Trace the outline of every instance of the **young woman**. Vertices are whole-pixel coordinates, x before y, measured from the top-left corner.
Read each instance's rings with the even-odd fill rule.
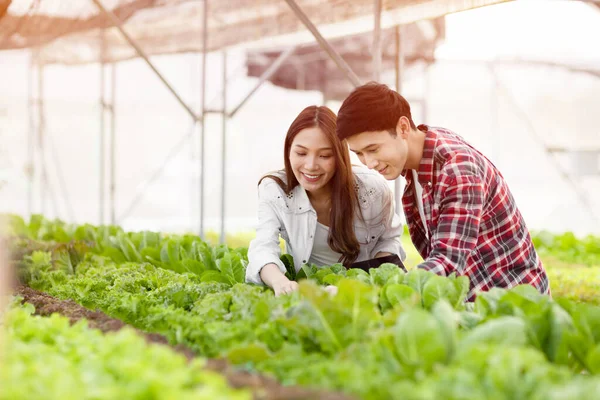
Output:
[[[336,115],[327,107],[310,106],[304,109],[292,123],[287,133],[284,146],[284,170],[263,177],[259,183],[258,225],[255,239],[250,243],[248,255],[249,261],[246,272],[246,281],[271,286],[276,295],[293,292],[298,284],[285,277],[286,268],[280,260],[279,237],[283,238],[286,243],[287,252],[293,256],[296,271],[309,262],[324,267],[341,261],[346,267],[355,262],[395,254],[404,260],[405,254],[399,240],[402,230],[399,216],[393,210],[393,194],[384,178],[377,173],[364,168],[351,166],[347,143],[338,139],[336,135]]]

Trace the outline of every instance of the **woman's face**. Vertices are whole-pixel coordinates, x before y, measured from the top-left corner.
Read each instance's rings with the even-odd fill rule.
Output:
[[[292,143],[290,151],[290,163],[294,174],[300,185],[308,192],[317,193],[326,188],[328,183],[335,173],[335,164],[334,151],[332,145],[320,128],[315,127],[304,129],[297,134]]]

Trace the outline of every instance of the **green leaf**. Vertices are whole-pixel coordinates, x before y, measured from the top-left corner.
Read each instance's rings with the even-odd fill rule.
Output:
[[[74,274],[75,266],[70,257],[69,251],[65,249],[55,251],[52,255],[53,259],[53,263],[56,269],[62,270],[69,274]]]
[[[125,256],[121,250],[113,247],[108,246],[104,248],[104,251],[100,254],[103,256],[107,257],[111,259],[116,263],[118,264],[122,263],[127,262],[127,260]]]
[[[208,270],[208,271],[203,272],[200,278],[202,283],[203,282],[218,282],[222,283],[231,284],[230,280],[227,278],[223,276],[221,272],[212,270]]]
[[[370,284],[371,282],[370,276],[368,273],[361,269],[356,268],[352,268],[347,270],[346,277],[360,281],[364,283]]]
[[[316,274],[318,270],[317,266],[313,264],[309,265],[308,264],[304,264],[298,272],[296,278],[297,282],[298,281],[305,279],[311,279]]]
[[[600,344],[599,342],[588,354],[586,360],[586,364],[591,373],[596,374],[600,374]]]
[[[347,270],[342,263],[335,263],[329,267],[333,273],[338,274],[345,276]]]
[[[449,359],[450,351],[448,347],[448,342],[444,336],[444,332],[440,327],[440,323],[428,312],[421,309],[415,308],[406,311],[400,315],[394,328],[394,342],[397,356],[400,362],[406,367],[409,372],[414,374],[421,370],[427,373],[431,373],[436,365],[445,363]]]
[[[237,347],[229,351],[226,355],[227,359],[234,364],[257,364],[264,361],[269,359],[271,357],[267,348],[260,344],[248,344],[248,345]]]
[[[458,347],[460,351],[464,351],[473,346],[478,344],[482,344],[502,346],[525,346],[528,342],[527,326],[525,321],[521,318],[510,316],[504,316],[486,322],[476,327],[465,335],[461,341]]]
[[[289,254],[281,254],[280,259],[283,263],[286,269],[286,277],[291,280],[296,280],[296,270],[294,264],[293,256]]]
[[[444,299],[435,303],[432,308],[432,315],[437,319],[444,338],[446,342],[447,356],[446,363],[450,361],[456,348],[457,342],[458,326],[459,324],[460,314],[455,311],[450,303]]]
[[[181,262],[185,270],[185,271],[200,275],[205,271],[204,265],[198,261],[193,259],[186,259]]]
[[[196,242],[195,247],[198,260],[202,262],[206,270],[211,270],[218,271],[216,263],[216,258],[213,257],[213,251],[207,243],[203,242]]]
[[[404,283],[413,288],[419,295],[419,296],[423,297],[423,291],[426,283],[431,277],[436,276],[435,274],[424,270],[420,268],[414,268],[407,273],[404,279]]]
[[[181,261],[180,254],[180,245],[174,239],[168,239],[163,245],[161,249],[161,261],[167,263],[172,263]]]
[[[140,251],[140,255],[143,261],[148,261],[152,260],[157,261],[161,261],[161,253],[159,249],[155,247],[145,247]]]
[[[345,278],[341,275],[338,275],[333,273],[326,276],[322,279],[322,283],[325,285],[335,285],[341,280]]]
[[[245,269],[238,255],[234,253],[225,253],[221,259],[217,260],[217,267],[221,272],[222,277],[228,281],[226,282],[232,285],[238,283],[245,283]]]
[[[453,306],[457,305],[457,301],[460,297],[460,295],[457,291],[457,285],[455,284],[456,280],[434,275],[429,278],[425,283],[423,287],[423,306],[429,310],[438,300],[448,300]],[[467,281],[468,286],[468,278],[464,277]],[[462,279],[458,282],[464,282]]]
[[[10,236],[28,236],[28,228],[23,218],[17,215],[9,214],[5,215],[0,215],[0,234]]]
[[[382,295],[386,298],[389,303],[391,307],[399,307],[402,309],[408,309],[413,307],[420,303],[420,298],[417,292],[411,287],[401,284],[389,284],[391,285],[386,285],[382,291]]]
[[[330,268],[326,267],[325,267],[318,269],[316,273],[312,277],[317,280],[318,283],[323,284],[323,280],[326,276],[334,274],[333,273],[333,272]]]
[[[122,233],[117,236],[117,241],[120,248],[126,260],[132,262],[139,262],[143,259],[133,243],[126,234]]]
[[[397,276],[403,276],[404,272],[396,265],[391,263],[385,263],[376,268],[371,268],[369,271],[373,284],[383,286],[391,279]]]
[[[33,214],[30,219],[28,227],[29,235],[29,236],[34,239],[42,239],[39,235],[44,219],[43,215],[37,214]]]
[[[466,276],[460,276],[452,280],[455,288],[454,296],[448,299],[455,310],[464,308],[468,293],[470,289],[470,279]]]
[[[152,248],[156,248],[156,249],[160,248],[160,242],[161,238],[160,233],[145,231],[141,232],[141,236],[139,244],[139,249]]]

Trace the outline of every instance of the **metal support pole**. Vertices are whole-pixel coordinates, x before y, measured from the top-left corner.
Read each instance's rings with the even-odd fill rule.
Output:
[[[403,27],[399,25],[395,27],[395,40],[396,48],[395,69],[396,91],[401,94],[403,89],[402,86],[402,75],[404,71],[405,64],[404,51],[404,47],[402,46],[403,34]]]
[[[37,130],[36,134],[37,138],[37,144],[40,169],[39,193],[40,195],[40,212],[45,215],[46,211],[47,183],[46,169],[45,166],[43,144],[42,99],[41,89],[43,84],[42,81],[42,68],[39,59],[39,51],[37,54],[35,67],[36,71],[36,99],[35,97],[37,116]]]
[[[325,59],[323,60],[322,61],[322,67],[323,73],[321,82],[322,92],[322,104],[326,107],[329,100],[328,83],[328,73],[330,61],[331,60]]]
[[[226,204],[226,164],[227,124],[228,120],[227,105],[227,53],[225,50],[222,55],[222,80],[223,90],[222,105],[223,109],[222,114],[222,161],[221,192],[221,215],[220,238],[220,243],[225,244],[225,226]]]
[[[300,61],[296,60],[294,60],[294,66],[296,70],[297,74],[296,75],[296,89],[299,90],[305,90],[305,85],[306,81],[305,76],[305,71],[303,65]]]
[[[105,221],[104,217],[105,203],[105,60],[105,37],[104,30],[100,30],[100,122],[99,145],[99,224],[102,225]]]
[[[357,75],[353,72],[351,68],[335,50],[331,46],[314,25],[303,11],[299,7],[294,0],[285,0],[296,15],[313,35],[321,47],[345,74],[352,84],[356,87],[362,85]]]
[[[395,27],[396,58],[395,63],[396,91],[402,95],[402,75],[404,71],[404,49],[402,45],[403,33],[402,35],[403,28],[399,25]],[[397,177],[394,182],[395,206],[396,213],[402,216],[402,181],[400,177]]]
[[[49,179],[48,168],[48,164],[46,158],[46,125],[45,116],[44,93],[44,66],[39,57],[37,66],[38,70],[37,80],[38,84],[38,142],[41,171],[41,213],[46,214],[46,206],[48,198],[51,201],[52,209],[55,218],[59,218],[58,203]]]
[[[382,0],[374,0],[374,19],[373,42],[372,58],[373,80],[379,82],[380,79],[382,56],[381,24]]]
[[[35,109],[34,84],[34,73],[35,61],[34,57],[38,57],[34,54],[35,50],[30,51],[30,58],[28,80],[28,101],[29,123],[29,128],[27,145],[28,151],[28,161],[27,176],[28,180],[27,193],[27,212],[30,219],[33,212],[33,198],[35,174]]]
[[[195,212],[197,207],[198,201],[196,197],[197,191],[195,171],[190,168],[188,172],[188,181],[187,185],[189,191],[187,196],[189,200],[188,221],[190,221],[190,231],[194,231],[196,229],[195,222]],[[190,99],[198,92],[196,90],[199,83],[199,73],[200,60],[193,55],[190,55],[189,73],[190,83],[189,87],[190,93]],[[200,129],[198,124],[193,120],[191,120],[190,128],[190,132],[193,137],[190,138],[190,145],[188,146],[189,154],[189,165],[191,166],[195,164],[196,158],[197,145],[195,141],[196,135],[196,130]]]
[[[116,107],[115,109],[116,87],[116,65],[114,61],[111,65],[111,93],[110,116],[110,181],[109,192],[110,214],[110,223],[114,225],[116,221],[115,216],[115,199],[116,185],[115,181],[116,173],[116,157],[115,153],[116,147],[116,130],[115,115]]]
[[[40,179],[41,177],[40,186],[40,199],[41,213],[45,215],[46,211],[47,198],[49,189],[46,161],[45,160],[44,137],[44,128],[45,128],[43,104],[43,67],[38,57],[36,60],[37,78],[37,112],[38,116],[37,123],[37,136],[40,162],[41,172]]]
[[[136,52],[146,63],[163,83],[181,105],[190,115],[194,120],[198,120],[202,118],[202,116],[197,116],[193,110],[189,107],[177,93],[175,89],[171,86],[156,68],[142,49],[138,45],[133,38],[132,39],[122,26],[122,22],[115,14],[104,7],[100,0],[92,0],[99,10],[106,14],[113,24],[120,32],[129,44],[134,48]]]
[[[207,47],[208,35],[208,0],[204,0],[203,7],[203,19],[202,48],[201,71],[201,96],[200,105],[201,111],[200,130],[199,134],[200,152],[199,154],[200,162],[199,181],[200,179],[199,190],[199,236],[203,239],[205,239],[204,223],[205,197],[205,127],[206,95],[206,62],[208,46]]]
[[[243,99],[229,114],[230,118],[234,116],[239,110],[250,98],[262,85],[266,81],[267,81],[296,50],[296,46],[293,46],[280,54],[280,55],[263,73],[260,77],[257,83]]]

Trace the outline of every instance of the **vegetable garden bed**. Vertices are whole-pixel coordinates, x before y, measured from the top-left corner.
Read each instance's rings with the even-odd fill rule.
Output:
[[[302,400],[306,399],[343,400],[353,399],[347,395],[311,390],[299,387],[285,387],[270,378],[235,369],[224,359],[207,359],[205,365],[206,369],[222,374],[232,388],[244,388],[252,390],[254,400]],[[22,298],[22,302],[32,304],[35,308],[34,314],[46,317],[56,314],[67,317],[72,325],[84,320],[90,328],[97,329],[104,333],[117,332],[125,328],[134,329],[121,321],[113,318],[99,311],[92,311],[70,300],[59,300],[45,293],[20,285],[15,289],[14,294]],[[167,339],[162,335],[148,333],[136,330],[137,334],[144,338],[147,343],[169,346],[175,352],[183,355],[190,361],[198,356],[191,350],[181,345],[170,345]]]
[[[300,292],[275,298],[269,289],[243,283],[246,258],[245,249],[209,245],[193,235],[167,235],[151,232],[125,232],[118,227],[75,226],[37,218],[26,224],[13,220],[11,245],[20,280],[33,288],[63,300],[70,300],[91,310],[97,310],[145,332],[163,336],[172,345],[182,345],[202,357],[223,358],[238,371],[260,373],[274,378],[285,387],[293,385],[344,393],[366,399],[562,399],[579,399],[600,392],[600,307],[560,298],[550,299],[529,286],[480,293],[475,303],[464,303],[468,282],[465,277],[440,277],[415,268],[406,273],[388,264],[367,273],[334,265],[324,269],[305,266],[298,275]],[[338,295],[328,294],[321,285],[337,284]]]

